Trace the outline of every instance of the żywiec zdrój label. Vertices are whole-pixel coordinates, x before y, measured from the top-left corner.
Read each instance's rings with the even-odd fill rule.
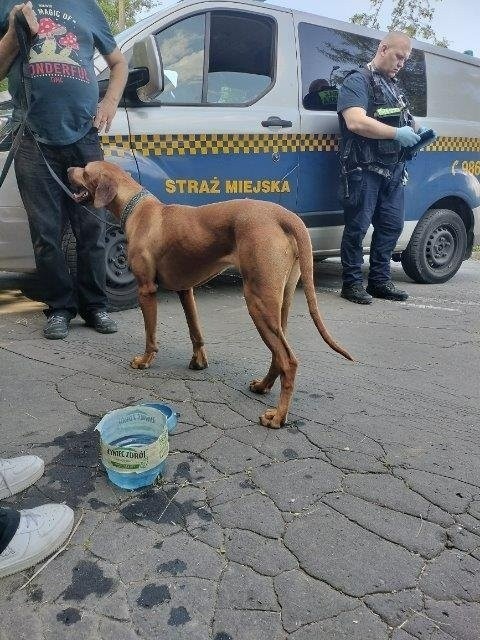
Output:
[[[167,457],[169,450],[168,434],[167,429],[154,443],[145,446],[125,447],[116,447],[102,441],[101,444],[101,451],[103,464],[107,467],[118,472],[140,472],[147,471],[159,465]]]

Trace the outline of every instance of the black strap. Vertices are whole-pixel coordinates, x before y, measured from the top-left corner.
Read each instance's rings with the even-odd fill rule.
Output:
[[[14,20],[14,24],[20,51],[20,55],[23,62],[28,62],[30,49],[33,39],[29,25],[25,16],[21,10],[16,12]]]
[[[18,129],[13,128],[12,132],[13,140],[3,167],[0,177],[0,189],[3,184],[5,180],[9,170],[17,151],[21,141],[24,132],[25,126],[24,120],[18,127]]]
[[[31,32],[27,21],[22,11],[16,11],[14,19],[14,26],[20,50],[21,66],[22,64],[21,81],[24,89],[23,93],[23,97],[25,116],[22,123],[12,128],[12,134],[13,138],[11,147],[8,154],[0,176],[0,188],[5,180],[21,141],[26,125],[26,115],[29,109],[30,96],[31,92],[27,90],[25,78],[29,76],[28,71],[26,75],[24,65],[28,64],[29,55],[29,51],[31,44]]]
[[[24,91],[23,95],[25,111],[23,126],[33,137],[48,169],[53,178],[62,189],[71,199],[75,200],[74,195],[52,169],[45,157],[43,151],[34,134],[28,125],[27,120],[28,114],[30,107],[31,96],[30,73],[28,66],[32,41],[32,37],[29,25],[22,11],[18,11],[15,15],[15,28],[19,46],[22,65],[21,72],[21,80]]]

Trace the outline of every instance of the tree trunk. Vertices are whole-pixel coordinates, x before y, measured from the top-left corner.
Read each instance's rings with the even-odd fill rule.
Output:
[[[119,29],[120,31],[124,30],[126,25],[125,12],[125,0],[118,0],[118,14],[119,18],[118,19]]]

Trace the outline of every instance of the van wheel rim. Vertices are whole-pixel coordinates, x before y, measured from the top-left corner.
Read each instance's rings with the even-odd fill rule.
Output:
[[[429,235],[426,246],[426,255],[427,261],[431,268],[436,269],[442,268],[448,265],[453,259],[456,249],[456,236],[453,229],[449,226],[443,225],[438,227]]]
[[[133,276],[128,266],[126,247],[126,241],[124,235],[117,229],[110,229],[105,236],[106,248],[106,274],[107,282],[110,286],[117,287],[122,287],[129,283],[133,280]]]

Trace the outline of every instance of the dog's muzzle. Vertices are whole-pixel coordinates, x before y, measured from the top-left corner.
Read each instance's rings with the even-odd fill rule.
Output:
[[[87,189],[80,189],[80,190],[73,193],[73,196],[76,203],[80,204],[85,202],[90,199],[90,195]]]

